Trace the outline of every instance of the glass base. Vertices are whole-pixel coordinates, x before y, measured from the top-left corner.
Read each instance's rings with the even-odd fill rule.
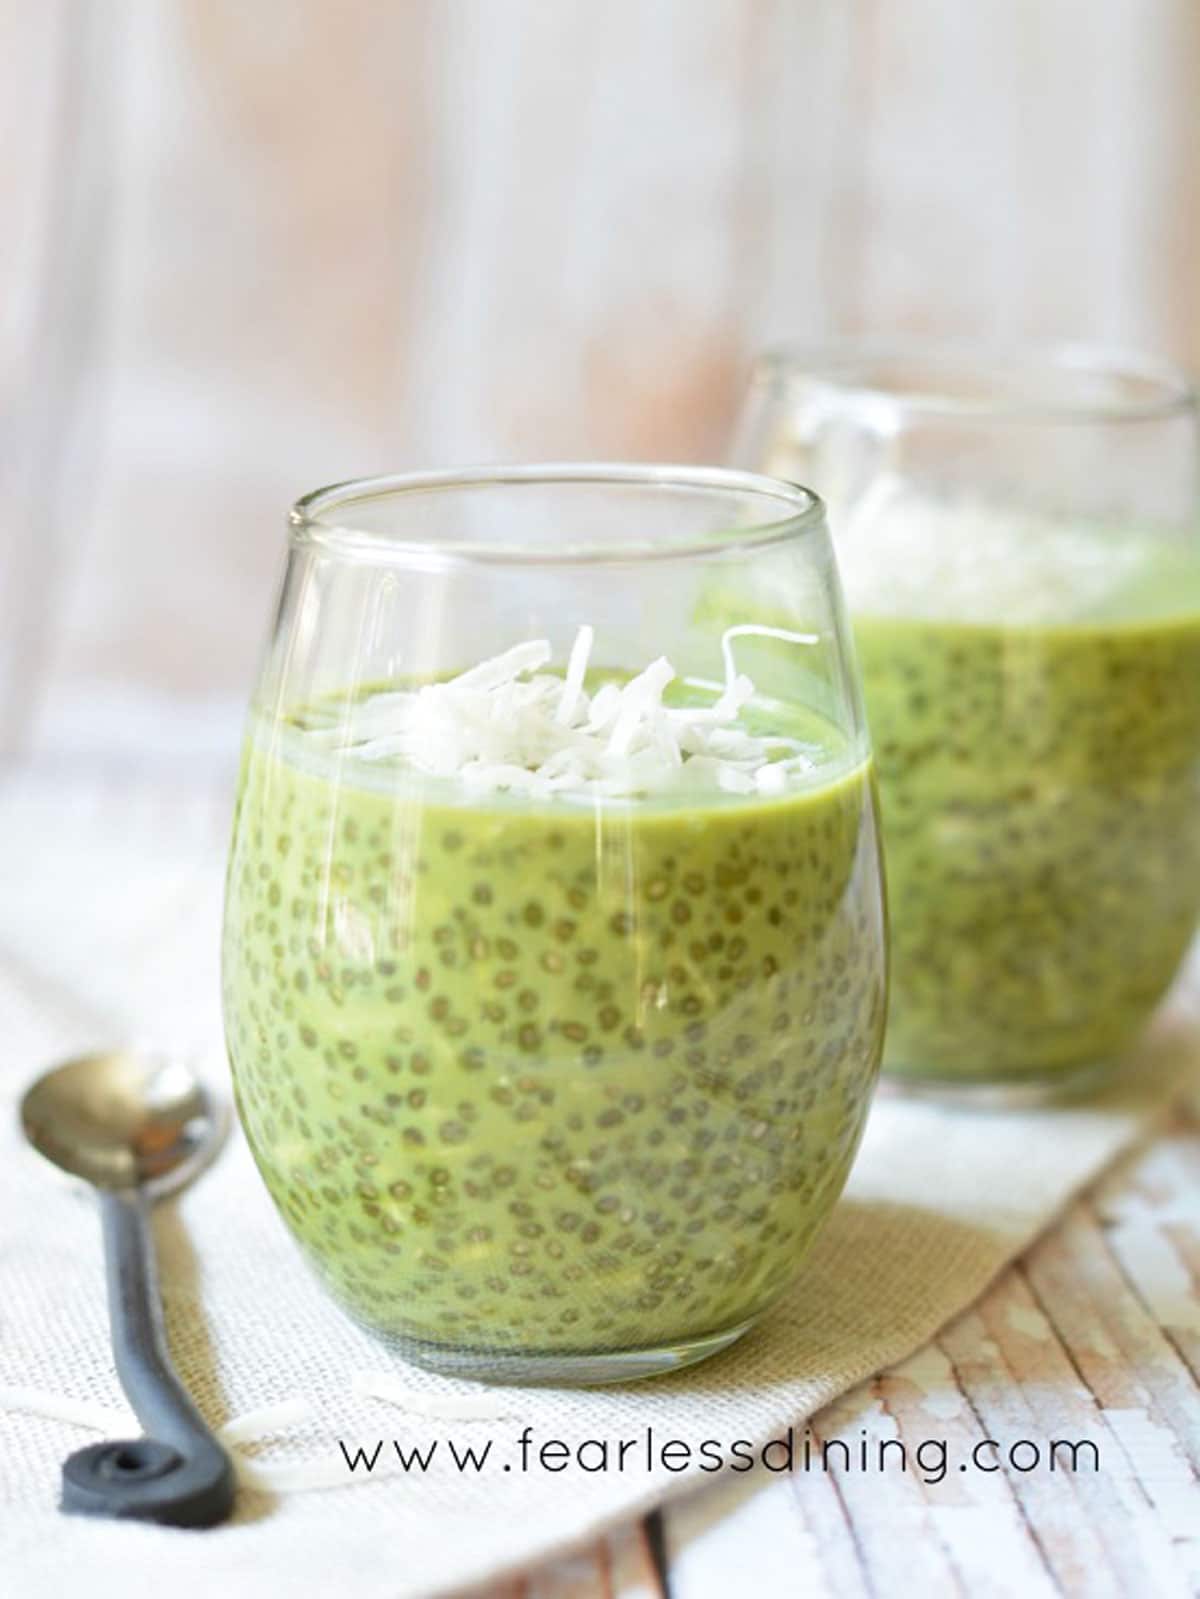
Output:
[[[1106,1083],[1118,1065],[1117,1057],[1043,1071],[1017,1072],[989,1077],[972,1078],[965,1075],[940,1075],[909,1070],[890,1071],[885,1067],[879,1081],[879,1091],[898,1097],[928,1100],[959,1107],[986,1110],[1024,1109],[1073,1103],[1089,1097]]]
[[[501,1352],[463,1349],[385,1335],[385,1341],[409,1362],[438,1374],[503,1385],[530,1386],[586,1386],[630,1382],[677,1371],[706,1359],[730,1346],[746,1333],[758,1318],[753,1318],[734,1328],[657,1348],[586,1352]]]

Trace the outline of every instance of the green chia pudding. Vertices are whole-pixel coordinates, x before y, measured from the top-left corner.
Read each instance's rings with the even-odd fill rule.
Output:
[[[843,559],[880,778],[891,915],[893,964],[885,1068],[898,1074],[963,1081],[1037,1077],[1112,1058],[1129,1044],[1174,978],[1200,918],[1200,546],[1133,532],[915,506],[881,530],[874,528]],[[912,517],[927,517],[926,531],[914,535]]]
[[[785,714],[800,759],[792,772],[731,793],[714,783],[629,797],[475,789],[460,778],[421,773],[381,743],[373,760],[320,742],[341,701],[297,713],[282,730],[252,725],[245,750],[228,886],[224,962],[226,1026],[241,1119],[266,1185],[288,1226],[338,1301],[363,1324],[409,1351],[534,1354],[645,1350],[736,1334],[779,1295],[843,1185],[861,1133],[880,1054],[885,1004],[885,961],[871,769],[863,751],[799,708]],[[731,731],[750,737],[759,707],[741,705]]]

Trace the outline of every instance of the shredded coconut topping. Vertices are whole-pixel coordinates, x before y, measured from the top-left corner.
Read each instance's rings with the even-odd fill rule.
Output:
[[[424,1392],[413,1388],[402,1379],[388,1373],[364,1371],[353,1373],[350,1384],[352,1393],[360,1397],[386,1401],[415,1416],[433,1419],[484,1420],[504,1419],[520,1415],[520,1399],[481,1388],[465,1393]]]
[[[870,616],[957,620],[993,624],[1054,623],[1088,618],[1113,605],[1163,553],[1163,539],[1137,528],[993,504],[973,496],[941,497],[920,491],[898,475],[883,472],[861,499],[843,511],[837,545],[840,571],[852,612]]]
[[[676,679],[675,667],[662,656],[622,684],[607,680],[590,695],[584,687],[594,639],[592,626],[579,627],[563,674],[541,671],[553,658],[548,640],[524,641],[446,681],[372,696],[352,708],[346,724],[312,734],[363,761],[397,760],[430,776],[458,779],[471,792],[507,791],[535,796],[632,798],[673,789],[713,788],[735,794],[777,795],[815,763],[798,739],[754,736],[737,723],[755,696],[754,682],[735,668],[733,639],[757,635],[799,644],[816,644],[817,636],[751,623],[728,627],[721,639],[724,681],[682,678],[685,686],[714,694],[710,704],[680,706],[664,704],[664,693]]]

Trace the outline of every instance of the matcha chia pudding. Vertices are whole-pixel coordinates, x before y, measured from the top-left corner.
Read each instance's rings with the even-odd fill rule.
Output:
[[[314,699],[252,722],[245,750],[228,884],[224,973],[227,1032],[240,1114],[257,1163],[283,1218],[331,1292],[354,1317],[420,1361],[482,1375],[608,1377],[656,1371],[724,1346],[779,1296],[843,1185],[862,1130],[880,1054],[885,1006],[885,960],[872,775],[866,746],[804,706],[765,698],[734,667],[729,637],[725,680],[698,686],[660,659],[641,671],[596,668],[600,645],[584,627],[564,662],[534,638],[447,680],[396,682]]]
[[[963,1082],[1048,1076],[1114,1058],[1131,1042],[1174,978],[1200,919],[1200,540],[899,496],[858,529],[848,526],[843,562],[880,777],[893,938],[893,973],[885,1064],[893,1073]]]
[[[735,454],[785,478],[812,480],[828,498],[879,773],[893,956],[884,1069],[905,1086],[1000,1105],[1076,1096],[1135,1055],[1129,1050],[1181,968],[1200,919],[1200,398],[1188,376],[1151,358],[1074,345],[1010,347],[898,338],[836,341],[825,348],[774,350],[758,362],[740,422]],[[776,619],[773,593],[749,570],[736,587],[708,593],[710,620]]]

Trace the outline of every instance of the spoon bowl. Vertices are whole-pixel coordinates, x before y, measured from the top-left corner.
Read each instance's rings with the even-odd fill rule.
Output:
[[[21,1102],[21,1118],[26,1138],[48,1161],[100,1188],[117,1190],[141,1186],[152,1201],[185,1185],[217,1151],[227,1129],[227,1117],[191,1072],[178,1062],[118,1051],[75,1058],[47,1072],[28,1089]]]

